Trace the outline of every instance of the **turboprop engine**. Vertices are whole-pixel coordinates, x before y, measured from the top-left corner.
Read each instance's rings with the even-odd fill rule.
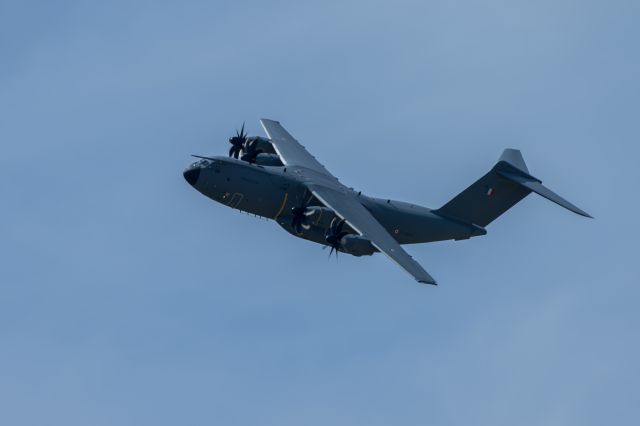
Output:
[[[369,256],[378,251],[371,243],[370,240],[358,235],[350,234],[343,237],[340,241],[340,246],[341,250],[352,255],[357,256]]]
[[[305,230],[309,230],[311,226],[316,226],[322,228],[327,228],[331,225],[332,221],[336,216],[332,209],[326,207],[314,206],[309,206],[295,207],[291,209],[292,221],[291,226],[299,235]]]

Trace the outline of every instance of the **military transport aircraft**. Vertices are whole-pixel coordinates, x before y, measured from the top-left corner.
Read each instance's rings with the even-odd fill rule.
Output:
[[[262,118],[261,123],[268,137],[248,137],[243,129],[230,139],[229,156],[210,157],[194,155],[198,160],[183,172],[188,183],[207,197],[232,208],[275,220],[280,226],[293,235],[330,247],[329,257],[334,251],[359,256],[382,252],[421,283],[437,284],[430,274],[402,248],[401,244],[412,244],[454,239],[461,240],[486,234],[486,226],[533,191],[575,213],[587,217],[591,216],[542,185],[541,181],[530,174],[519,150],[506,149],[495,166],[486,174],[437,210],[404,202],[370,197],[345,186],[332,174],[276,121]]]

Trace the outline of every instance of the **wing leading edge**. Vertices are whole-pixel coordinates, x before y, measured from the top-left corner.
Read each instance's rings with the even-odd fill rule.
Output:
[[[319,185],[310,184],[309,187],[313,194],[328,207],[334,210],[337,215],[345,219],[347,223],[364,237],[370,240],[373,245],[411,275],[419,282],[436,285],[436,282],[430,274],[402,248],[399,244],[357,199],[356,196],[343,190],[330,188]]]
[[[309,153],[296,139],[291,136],[283,126],[277,121],[266,119],[261,119],[260,122],[281,160],[286,166],[298,166],[313,170],[320,173],[328,176],[332,176],[330,172]]]

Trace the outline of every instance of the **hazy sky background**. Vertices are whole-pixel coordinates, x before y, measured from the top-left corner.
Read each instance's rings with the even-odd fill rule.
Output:
[[[639,1],[322,1],[190,1],[33,2],[0,0],[0,373],[0,424],[7,425],[466,425],[637,425],[640,376],[638,245],[639,232],[640,5]],[[228,152],[227,138],[246,120],[250,134],[261,134],[258,118],[278,119],[345,183],[374,196],[392,197],[437,208],[487,171],[506,146],[521,149],[532,173],[553,189],[596,217],[587,221],[533,194],[490,226],[486,237],[407,248],[442,285],[420,286],[385,257],[328,259],[321,247],[292,237],[275,224],[220,206],[191,189],[181,176],[192,154],[219,155]]]

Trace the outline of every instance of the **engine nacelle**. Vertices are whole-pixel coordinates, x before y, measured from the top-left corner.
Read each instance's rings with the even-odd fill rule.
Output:
[[[306,220],[308,224],[322,228],[329,228],[331,222],[336,216],[333,210],[329,208],[325,207],[311,206],[306,208]]]
[[[279,167],[284,166],[277,154],[259,153],[256,157],[256,164],[264,166],[275,166]]]
[[[255,149],[263,153],[270,154],[276,154],[275,150],[269,139],[259,136],[253,136],[248,138],[247,137],[247,142],[251,143],[251,142],[255,143]]]
[[[342,238],[341,243],[341,250],[347,253],[351,254],[355,256],[362,256],[364,255],[369,256],[378,251],[371,243],[370,240],[358,235],[347,235]]]

